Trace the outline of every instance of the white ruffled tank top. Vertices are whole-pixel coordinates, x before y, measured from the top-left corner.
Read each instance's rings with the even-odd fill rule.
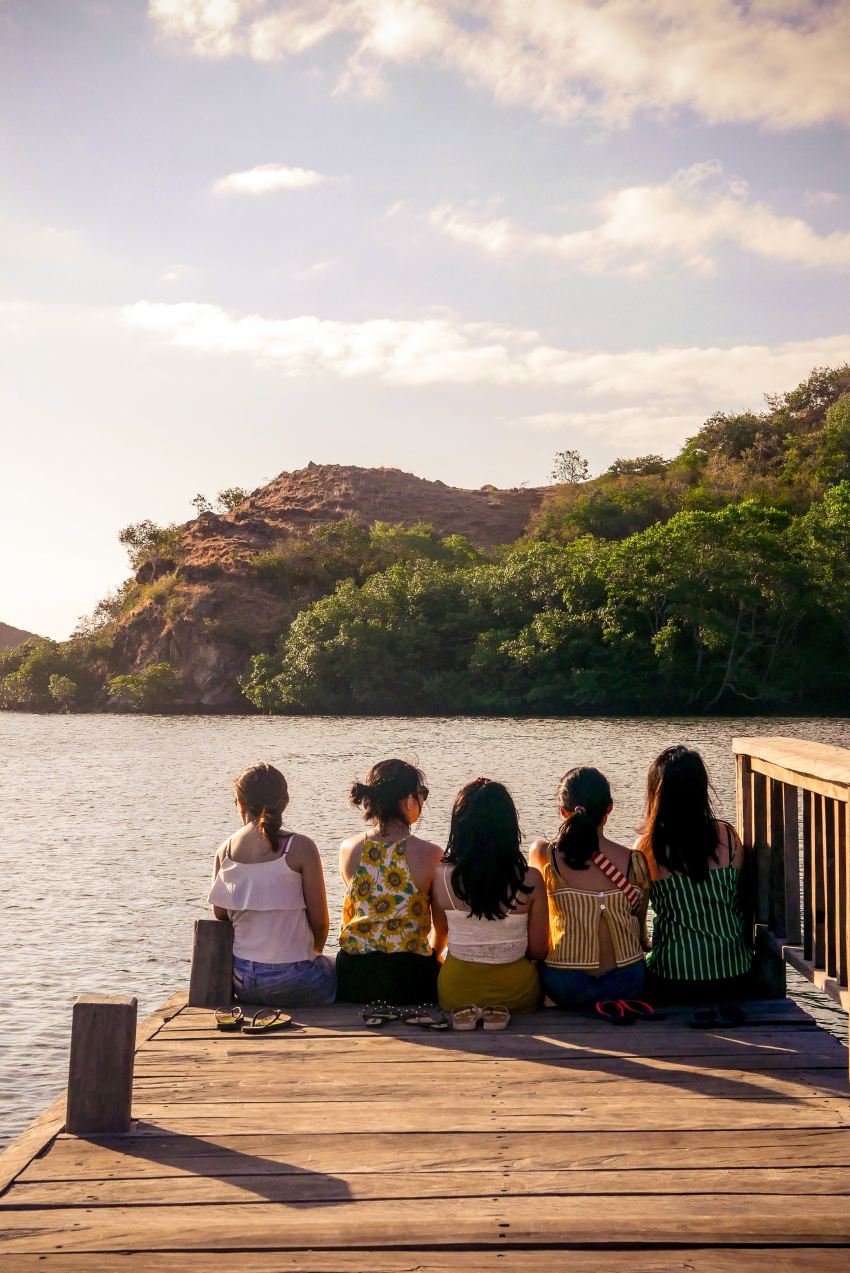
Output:
[[[226,842],[221,863],[208,897],[208,903],[228,910],[234,931],[233,953],[235,957],[265,964],[286,964],[314,959],[316,954],[313,936],[308,923],[301,874],[291,869],[285,859],[293,836],[284,845],[281,856],[268,862],[255,863],[236,861],[230,855],[230,840]]]

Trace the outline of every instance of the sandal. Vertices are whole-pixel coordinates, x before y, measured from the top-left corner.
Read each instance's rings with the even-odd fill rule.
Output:
[[[483,1026],[484,1030],[504,1030],[510,1022],[511,1015],[509,1010],[501,1004],[489,1007],[485,1007],[483,1011]]]
[[[400,1017],[406,1024],[415,1025],[438,1030],[445,1030],[449,1028],[450,1020],[448,1014],[435,1005],[420,1005],[420,1006],[403,1010]]]
[[[368,1027],[379,1027],[391,1021],[399,1020],[401,1015],[398,1008],[383,1001],[373,1001],[361,1010],[361,1018]]]
[[[271,1008],[262,1008],[256,1011],[243,1027],[243,1034],[264,1034],[288,1026],[291,1022],[291,1017],[277,1009]]]
[[[453,1030],[460,1031],[474,1031],[483,1016],[483,1012],[481,1008],[475,1005],[466,1005],[452,1011],[450,1015]]]
[[[619,1000],[608,1000],[606,1001],[598,1001],[595,1005],[596,1012],[606,1020],[618,1026],[634,1026],[637,1016],[625,1007],[625,1001]]]
[[[641,1000],[630,1000],[624,999],[619,1001],[626,1013],[631,1014],[634,1018],[645,1021],[659,1021],[666,1020],[667,1014],[656,1010],[652,1005],[645,1001]]]
[[[236,1005],[232,1007],[216,1009],[215,1014],[216,1026],[218,1030],[225,1032],[236,1032],[242,1030],[244,1018],[243,1010],[240,1006]]]

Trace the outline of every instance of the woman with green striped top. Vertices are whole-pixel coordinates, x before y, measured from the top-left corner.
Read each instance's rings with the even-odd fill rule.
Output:
[[[636,846],[646,854],[651,870],[650,902],[654,913],[653,947],[647,958],[647,990],[661,1000],[685,1002],[716,1002],[744,997],[749,993],[752,947],[745,882],[743,845],[732,827],[714,817],[708,776],[700,754],[681,745],[665,749],[649,769],[647,785],[647,813],[643,833]]]

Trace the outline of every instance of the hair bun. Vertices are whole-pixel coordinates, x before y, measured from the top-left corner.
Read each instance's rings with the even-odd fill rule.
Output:
[[[372,788],[363,782],[355,781],[351,787],[350,796],[350,800],[354,805],[359,806],[372,794]]]

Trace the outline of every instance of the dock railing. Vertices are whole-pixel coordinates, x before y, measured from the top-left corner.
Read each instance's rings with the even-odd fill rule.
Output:
[[[850,750],[792,738],[754,737],[733,740],[737,771],[736,796],[738,830],[755,866],[755,932],[759,968],[767,989],[784,993],[776,981],[784,979],[784,964],[791,965],[841,1005],[849,1010],[848,977],[850,958]]]

